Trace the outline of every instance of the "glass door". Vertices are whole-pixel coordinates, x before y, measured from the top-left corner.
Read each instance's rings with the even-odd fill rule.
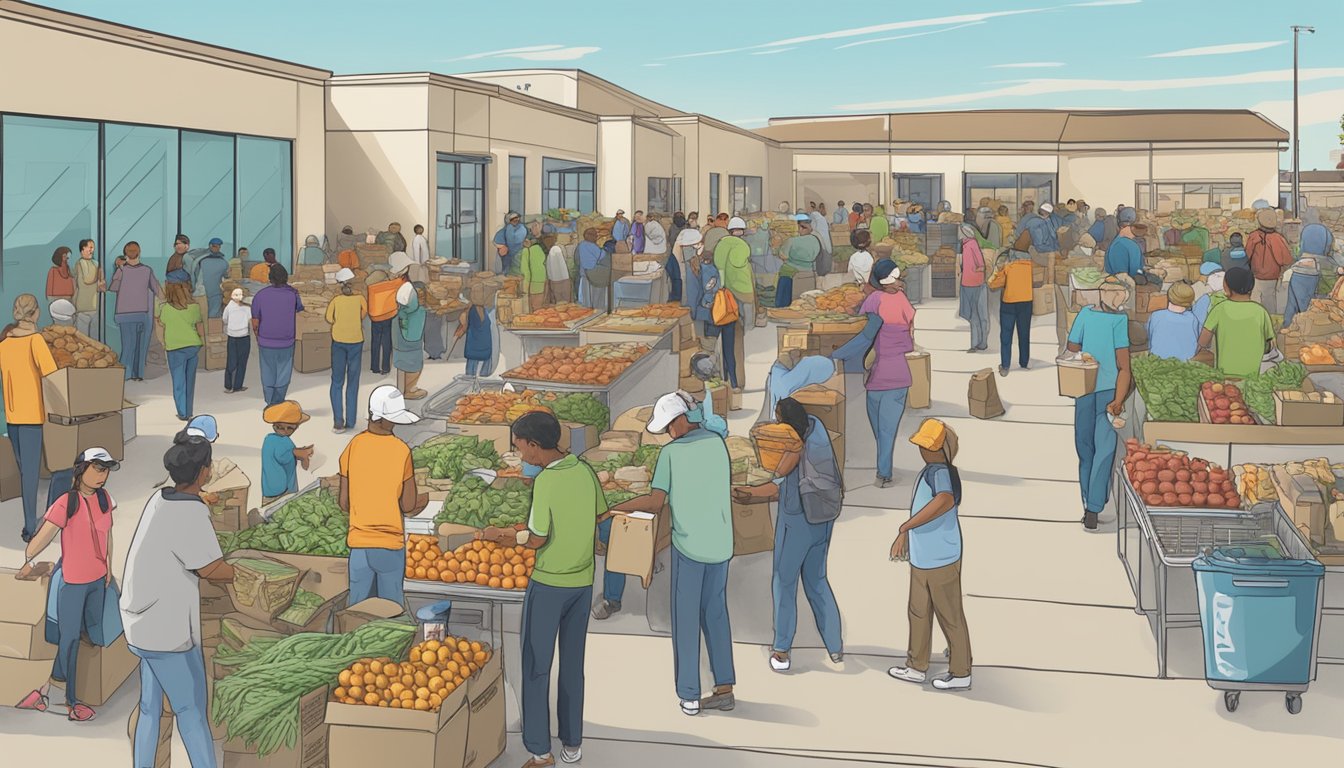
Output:
[[[935,210],[935,205],[943,200],[943,174],[894,174],[896,181],[897,199],[919,203],[927,210]]]
[[[476,159],[440,156],[437,161],[437,176],[435,256],[450,260],[457,259],[478,265],[482,264],[483,251],[486,240],[485,203],[485,162]]]

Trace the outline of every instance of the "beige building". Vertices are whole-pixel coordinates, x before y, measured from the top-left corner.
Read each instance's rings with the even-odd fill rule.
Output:
[[[1008,203],[1014,217],[1022,201],[1085,199],[1095,207],[1113,208],[1117,203],[1146,208],[1152,195],[1159,209],[1249,206],[1254,199],[1277,200],[1279,152],[1284,149],[1288,133],[1262,116],[1248,111],[1031,111],[1019,110],[776,118],[758,132],[792,150],[799,200],[886,202],[898,199],[934,204],[946,200],[959,213],[988,197]]]

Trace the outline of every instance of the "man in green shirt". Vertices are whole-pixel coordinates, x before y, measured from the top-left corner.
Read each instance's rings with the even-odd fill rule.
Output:
[[[522,279],[522,289],[528,300],[529,311],[534,312],[541,308],[544,304],[546,288],[546,251],[537,239],[529,237],[526,241],[525,247],[519,256]]]
[[[96,243],[91,239],[80,240],[80,257],[75,268],[75,290],[74,303],[76,311],[75,324],[78,331],[88,337],[96,338],[96,324],[100,293],[105,287],[102,276],[102,270],[93,259]]]
[[[620,504],[611,511],[659,514],[670,503],[672,525],[671,584],[675,682],[683,713],[694,717],[703,709],[731,710],[735,707],[733,651],[726,592],[733,549],[730,458],[723,438],[687,418],[696,405],[690,395],[675,391],[659,398],[647,428],[651,434],[669,433],[674,439],[662,448],[654,472],[651,493]],[[700,649],[702,632],[715,683],[713,695],[700,700]]]
[[[760,309],[756,305],[754,275],[751,260],[751,247],[744,238],[746,231],[745,221],[739,217],[732,217],[728,223],[729,234],[718,241],[713,250],[713,262],[720,272],[723,286],[729,289],[739,304],[738,332],[734,339],[735,360],[745,361],[745,346],[744,339],[748,329],[754,327],[756,312]],[[732,405],[740,408],[740,396],[746,384],[744,363],[738,365],[738,387],[733,391],[734,401]]]
[[[1200,349],[1214,346],[1216,367],[1228,377],[1246,377],[1258,374],[1263,358],[1273,347],[1275,335],[1270,317],[1264,307],[1252,300],[1251,296],[1255,283],[1252,273],[1247,268],[1237,267],[1226,271],[1223,288],[1228,298],[1210,310],[1199,339]]]
[[[777,284],[775,307],[780,308],[788,307],[793,301],[793,277],[801,272],[814,272],[815,263],[821,249],[820,240],[813,234],[811,221],[808,216],[800,214],[794,217],[797,223],[799,233],[787,241],[784,248],[785,263],[780,268]]]
[[[514,421],[511,431],[512,444],[525,463],[545,468],[534,480],[532,506],[526,531],[488,527],[481,536],[504,546],[521,545],[537,550],[535,566],[526,590],[522,611],[522,723],[524,744],[531,756],[523,768],[542,768],[556,764],[551,749],[549,693],[551,669],[557,644],[560,652],[557,715],[563,762],[576,764],[581,758],[583,715],[585,645],[594,576],[594,542],[598,517],[606,512],[602,488],[591,467],[559,449],[561,425],[550,412],[531,412]]]

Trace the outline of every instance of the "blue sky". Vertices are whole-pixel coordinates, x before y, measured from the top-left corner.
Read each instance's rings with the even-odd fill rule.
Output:
[[[530,67],[581,68],[670,106],[757,128],[772,116],[878,111],[1014,108],[1252,108],[1291,128],[1291,24],[1315,25],[1316,35],[1303,35],[1301,54],[1302,168],[1329,168],[1344,102],[1344,0],[1226,0],[977,0],[970,2],[910,3],[895,0],[736,2],[694,0],[653,4],[654,12],[630,12],[640,4],[602,0],[475,2],[456,0],[241,0],[206,5],[169,0],[53,0],[48,6],[346,73],[413,71],[459,72]]]

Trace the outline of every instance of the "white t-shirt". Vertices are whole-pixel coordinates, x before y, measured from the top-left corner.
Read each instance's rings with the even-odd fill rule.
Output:
[[[558,245],[554,245],[550,250],[545,261],[547,280],[553,282],[571,279],[567,262],[565,258],[564,249]]]
[[[186,495],[171,489],[163,489],[153,495],[147,503],[128,550],[120,603],[125,635],[129,645],[142,650],[157,652],[182,652],[201,645],[199,580],[196,571],[222,558],[222,553],[209,517],[209,509],[199,497]]]
[[[875,262],[874,258],[869,252],[862,250],[857,250],[849,257],[849,269],[851,277],[857,282],[861,284],[867,284],[869,280],[871,272]]]
[[[250,331],[251,315],[250,307],[230,301],[223,310],[222,319],[227,336],[235,338],[247,337]]]
[[[429,260],[430,256],[428,242],[426,236],[422,234],[418,234],[413,237],[410,256],[415,263],[423,265]]]

